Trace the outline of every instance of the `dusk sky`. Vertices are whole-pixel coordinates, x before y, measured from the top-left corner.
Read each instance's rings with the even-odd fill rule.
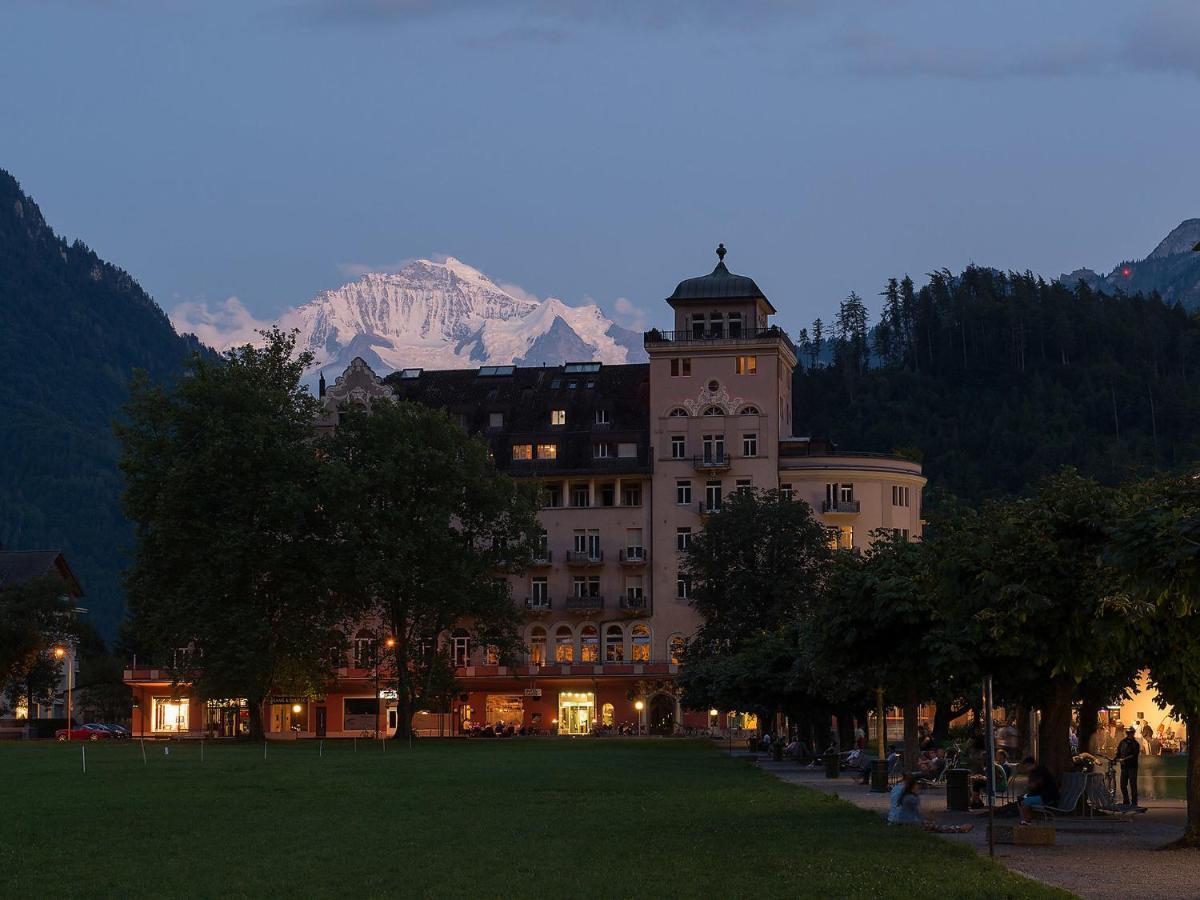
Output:
[[[395,269],[406,259],[452,254],[503,282],[575,304],[591,297],[629,326],[665,322],[664,298],[679,279],[711,270],[718,240],[729,246],[729,268],[756,278],[793,332],[855,290],[875,309],[886,277],[976,263],[1056,275],[1083,265],[1106,271],[1122,258],[1143,256],[1180,220],[1200,213],[1200,4],[1099,2],[880,2],[575,2],[571,0],[371,0],[253,3],[32,0],[0,3],[0,161],[38,202],[52,226],[130,271],[165,309],[238,299],[251,316],[267,319],[366,269]]]

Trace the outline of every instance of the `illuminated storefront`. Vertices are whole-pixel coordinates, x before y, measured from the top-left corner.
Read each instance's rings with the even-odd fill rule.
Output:
[[[523,697],[519,695],[503,694],[487,694],[485,703],[486,715],[485,724],[490,725],[501,724],[519,729],[523,725],[524,713]]]
[[[188,731],[188,720],[189,702],[188,698],[154,697],[152,701],[152,708],[151,731],[155,733],[179,733]]]
[[[559,692],[558,733],[566,735],[585,735],[590,733],[595,715],[595,700],[593,692]]]

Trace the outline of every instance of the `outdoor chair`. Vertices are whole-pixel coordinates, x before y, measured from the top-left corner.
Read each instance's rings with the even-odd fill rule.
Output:
[[[1049,819],[1059,816],[1071,815],[1075,814],[1084,795],[1087,781],[1085,773],[1066,773],[1063,777],[1058,805],[1052,806],[1033,807],[1032,811]]]

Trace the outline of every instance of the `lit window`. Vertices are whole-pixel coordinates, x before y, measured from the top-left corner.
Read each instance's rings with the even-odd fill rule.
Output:
[[[743,435],[743,455],[747,457],[757,457],[757,433],[747,433]]]
[[[556,426],[562,426],[566,424],[566,411],[563,409],[555,409],[551,411],[551,425]]]
[[[531,460],[533,457],[533,447],[529,444],[514,444],[512,447],[512,459],[518,461]]]
[[[539,626],[531,631],[529,648],[530,664],[536,666],[541,666],[546,664],[546,646],[547,642],[545,629]]]
[[[614,705],[611,703],[605,703],[602,707],[602,725],[609,728],[613,727],[615,723],[614,718]]]
[[[676,486],[676,502],[680,505],[691,504],[691,480],[678,480]]]
[[[836,550],[849,550],[853,549],[854,544],[853,540],[854,536],[853,526],[849,525],[838,526],[836,533],[830,541],[830,548]]]
[[[674,459],[681,459],[685,457],[686,449],[685,437],[682,435],[671,435],[671,457]]]
[[[631,657],[634,662],[649,662],[651,657],[650,653],[651,647],[651,637],[649,627],[640,623],[633,627],[631,634]]]
[[[564,663],[569,663],[573,661],[574,652],[573,654],[574,647],[573,634],[568,626],[560,626],[556,632],[555,643],[555,658],[556,662]]]
[[[690,358],[673,358],[671,361],[671,375],[675,377],[686,377],[691,375],[691,362]]]
[[[745,356],[736,356],[736,373],[740,375],[753,375],[757,373],[757,369],[756,356],[750,355]]]
[[[188,728],[188,722],[189,702],[187,698],[173,699],[174,698],[154,697],[153,702],[151,730],[155,732],[168,733],[186,732]]]
[[[622,662],[624,658],[624,635],[619,625],[608,625],[605,634],[605,662]]]
[[[503,413],[499,412],[489,413],[489,428],[499,428],[503,427],[504,421]]]
[[[548,459],[552,460],[557,458],[557,443],[539,443],[537,446],[537,457],[540,459]]]
[[[581,662],[588,663],[599,663],[599,636],[596,626],[588,624],[581,629],[580,636]]]
[[[670,651],[671,663],[675,665],[681,664],[686,647],[686,642],[682,636],[676,635],[671,638],[670,645]]]

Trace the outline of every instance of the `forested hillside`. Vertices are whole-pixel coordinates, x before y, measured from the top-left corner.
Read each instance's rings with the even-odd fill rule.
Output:
[[[1155,467],[1173,467],[1200,459],[1200,324],[1177,305],[1167,306],[1156,296],[1107,296],[1081,284],[1073,288],[1026,275],[971,267],[958,276],[939,271],[919,290],[910,279],[889,281],[879,322],[869,328],[864,303],[854,295],[843,302],[832,321],[801,330],[798,345],[805,369],[795,378],[795,419],[799,427],[829,436],[844,449],[919,452],[932,486],[971,499],[1023,491],[1033,480],[1067,463],[1104,481],[1116,481]]]
[[[23,194],[14,177],[0,169],[0,359],[5,369],[0,388],[3,424],[0,428],[0,544],[13,549],[62,548],[84,588],[92,623],[109,638],[115,633],[123,607],[120,574],[132,533],[119,507],[122,485],[116,464],[118,447],[110,425],[127,398],[127,382],[134,367],[147,370],[153,378],[169,377],[197,344],[177,336],[164,313],[127,273],[105,262],[80,242],[68,244],[47,226],[36,204]]]

